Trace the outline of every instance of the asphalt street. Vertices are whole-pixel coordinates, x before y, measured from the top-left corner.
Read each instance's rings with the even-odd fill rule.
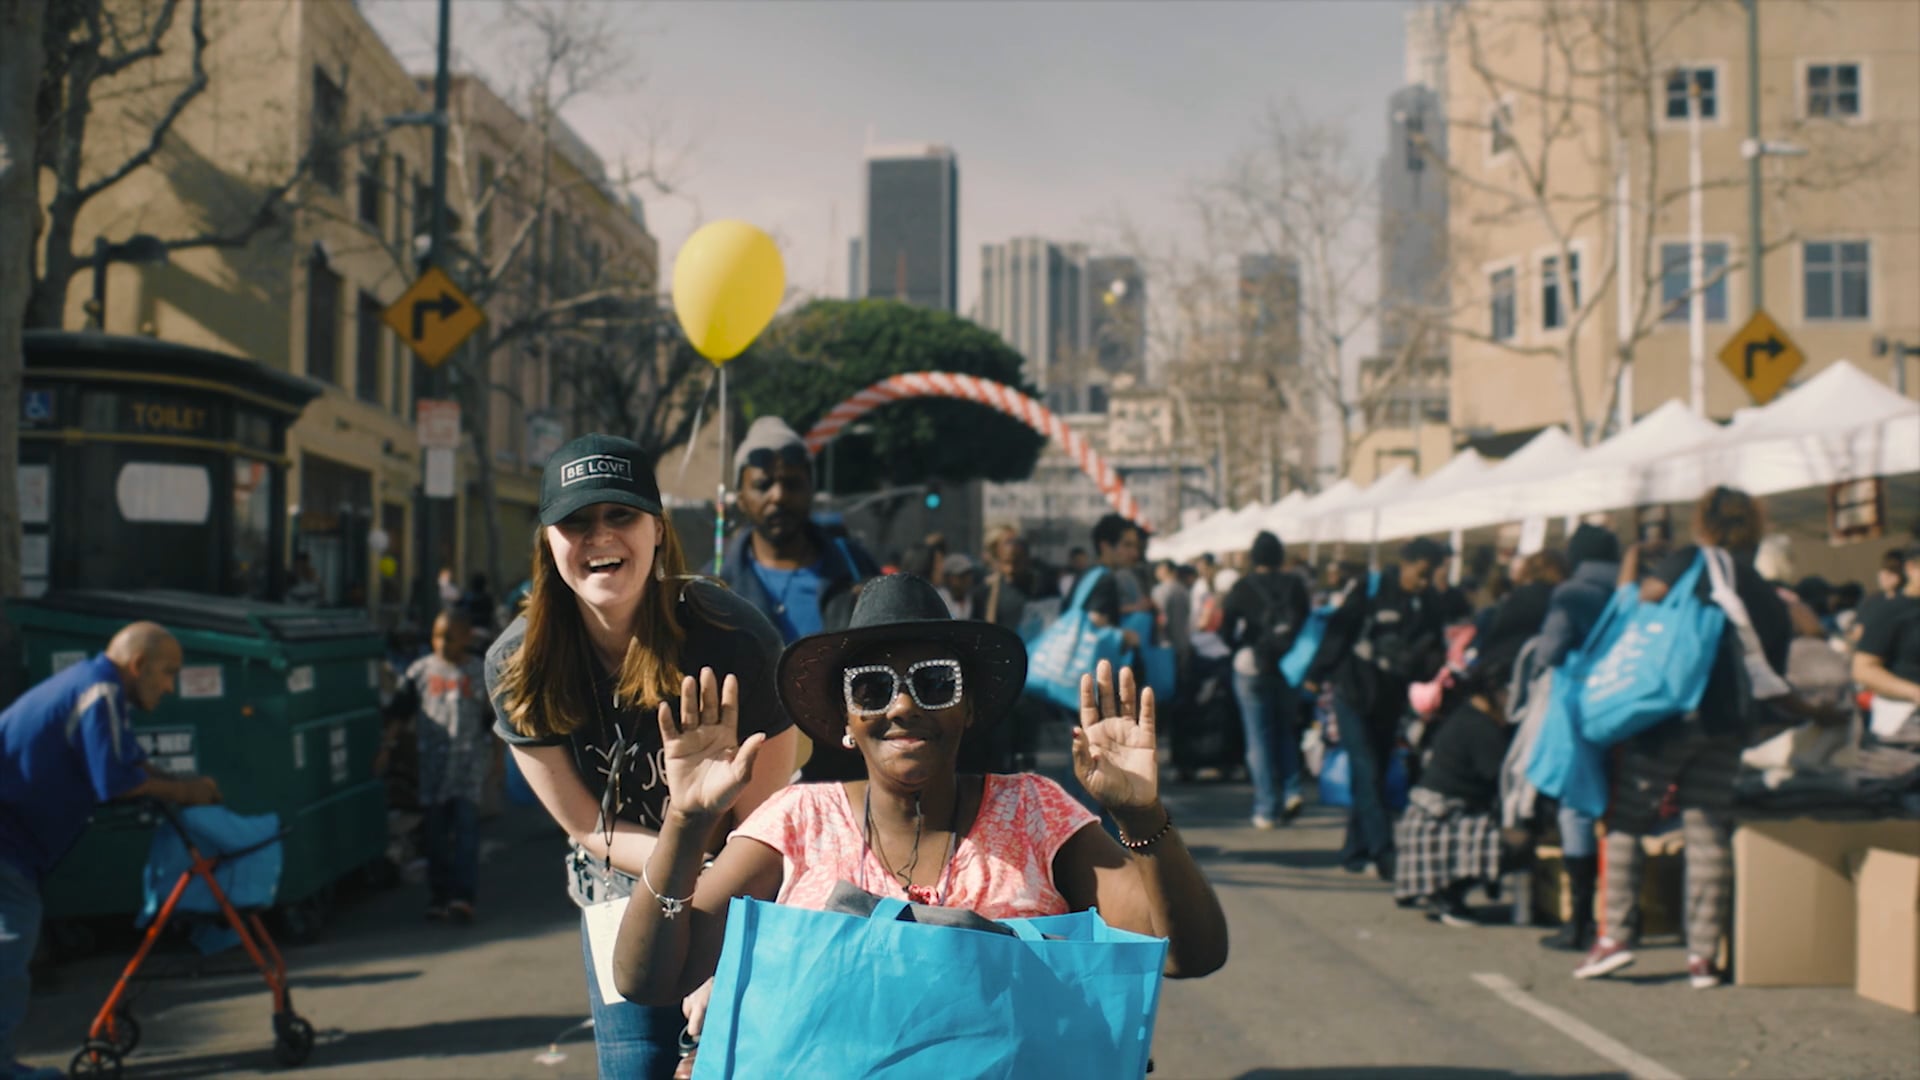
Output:
[[[1623,978],[1586,984],[1570,979],[1571,958],[1539,949],[1537,928],[1449,929],[1393,906],[1386,885],[1337,866],[1338,811],[1314,808],[1291,828],[1259,833],[1245,826],[1245,785],[1196,784],[1171,787],[1167,799],[1222,894],[1233,935],[1231,961],[1214,977],[1167,985],[1155,1040],[1156,1077],[1496,1080],[1512,1077],[1920,1078],[1920,1021],[1840,989],[1690,989],[1678,940],[1654,940]],[[537,810],[515,809],[487,824],[480,922],[466,929],[423,921],[424,890],[417,883],[348,899],[317,943],[289,949],[296,1008],[320,1029],[319,1043],[301,1075],[397,1078],[583,1078],[595,1075],[575,912],[562,892],[560,836]],[[270,1000],[258,977],[212,976],[145,986],[134,1008],[145,1033],[126,1075],[165,1078],[286,1075],[271,1059]],[[34,1063],[66,1064],[126,953],[67,963],[35,1001],[21,1049]]]

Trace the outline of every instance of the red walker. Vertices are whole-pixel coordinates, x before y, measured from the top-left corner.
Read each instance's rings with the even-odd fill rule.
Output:
[[[311,1053],[316,1038],[312,1025],[293,1011],[285,961],[265,927],[258,910],[244,914],[233,906],[213,873],[226,860],[235,859],[281,841],[286,830],[265,841],[233,852],[203,855],[170,806],[158,804],[165,823],[179,834],[192,862],[188,869],[181,873],[136,952],[112,988],[69,1067],[69,1077],[101,1077],[116,1080],[122,1075],[123,1058],[136,1048],[142,1034],[126,1003],[130,986],[164,930],[192,879],[198,876],[210,890],[226,920],[273,993],[274,1058],[288,1067],[301,1065]]]

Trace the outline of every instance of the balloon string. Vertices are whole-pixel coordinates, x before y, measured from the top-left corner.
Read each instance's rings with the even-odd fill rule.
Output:
[[[691,456],[697,444],[698,438],[703,426],[704,407],[713,390],[718,377],[717,369],[697,405],[692,430],[688,437],[676,483],[683,483],[690,463]]]

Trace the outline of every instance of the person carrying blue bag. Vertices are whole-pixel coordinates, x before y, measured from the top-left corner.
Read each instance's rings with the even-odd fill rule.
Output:
[[[1613,794],[1607,805],[1605,931],[1573,974],[1582,979],[1607,976],[1632,964],[1645,851],[1641,841],[1671,808],[1681,813],[1684,839],[1687,964],[1690,983],[1696,990],[1720,986],[1725,976],[1713,965],[1721,937],[1728,932],[1733,875],[1730,844],[1735,775],[1749,737],[1781,713],[1844,724],[1845,718],[1802,702],[1780,678],[1793,637],[1792,619],[1777,592],[1753,568],[1754,555],[1766,528],[1761,504],[1746,492],[1719,486],[1698,501],[1693,518],[1694,543],[1672,551],[1639,586],[1639,604],[1711,605],[1723,619],[1692,624],[1719,628],[1715,640],[1666,642],[1647,662],[1665,664],[1674,656],[1705,648],[1698,685],[1671,688],[1698,703],[1621,741]],[[1587,646],[1602,666],[1621,635],[1606,641],[1616,611],[1610,607]],[[1579,708],[1586,712],[1598,688],[1632,681],[1632,669],[1587,682]],[[1638,579],[1638,550],[1629,549],[1620,580]]]
[[[1307,623],[1312,603],[1303,579],[1283,570],[1285,547],[1277,535],[1263,530],[1254,537],[1250,550],[1251,571],[1232,586],[1223,603],[1223,629],[1233,648],[1233,686],[1246,736],[1246,758],[1255,793],[1250,824],[1257,829],[1272,829],[1277,820],[1291,821],[1305,805],[1300,792],[1301,755],[1296,720],[1299,711],[1294,688],[1281,673],[1281,663]]]
[[[619,930],[614,967],[615,987],[632,1001],[677,1003],[716,973],[710,1008],[692,1010],[706,1047],[694,1075],[759,1075],[741,1055],[790,1075],[951,1075],[960,1048],[993,1044],[997,1058],[1058,1053],[1061,1033],[1108,1030],[1114,1052],[1151,1034],[1152,1017],[1137,976],[1103,966],[1100,953],[1079,951],[1090,985],[1063,967],[1047,976],[1072,991],[1044,1010],[1005,1015],[989,998],[976,965],[955,960],[980,948],[969,930],[945,929],[960,939],[916,937],[924,956],[894,934],[876,935],[825,909],[841,883],[917,905],[968,909],[990,920],[1025,920],[1099,910],[1064,929],[1077,940],[1111,942],[1123,955],[1131,934],[1165,939],[1164,972],[1168,977],[1201,977],[1225,964],[1228,932],[1220,903],[1159,798],[1154,695],[1107,662],[1083,676],[1072,757],[1080,785],[1119,823],[1118,841],[1055,782],[1037,775],[960,775],[956,766],[962,743],[1005,719],[1025,684],[1026,653],[1016,634],[995,624],[953,620],[930,585],[906,574],[869,582],[846,630],[805,637],[783,652],[777,682],[784,709],[810,735],[857,751],[867,764],[864,780],[792,785],[760,805],[703,874],[704,842],[745,787],[763,738],[737,739],[739,696],[735,680],[686,679],[679,718],[660,712],[669,813]],[[748,934],[728,913],[758,910],[737,898],[815,910],[818,934]],[[827,961],[808,941],[841,941],[854,932],[871,947]],[[929,986],[943,1004],[935,1025],[897,1002],[926,1000]],[[867,1022],[869,1004],[900,1020],[890,1026]],[[1021,955],[1046,953],[1023,940]]]

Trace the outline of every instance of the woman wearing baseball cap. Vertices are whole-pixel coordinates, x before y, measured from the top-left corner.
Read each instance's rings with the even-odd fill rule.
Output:
[[[668,796],[657,707],[677,710],[683,700],[737,700],[742,737],[758,732],[765,741],[730,820],[719,823],[707,845],[717,851],[719,840],[788,780],[793,768],[795,737],[774,687],[781,637],[757,610],[718,584],[688,575],[679,540],[664,513],[651,465],[637,443],[599,433],[575,439],[545,464],[528,602],[486,654],[486,682],[496,713],[496,728],[539,800],[572,840],[566,884],[581,909],[586,970],[601,1076],[669,1078],[679,1060],[680,1008],[644,1007],[602,995],[595,967],[609,959],[613,940],[588,931],[594,907],[630,895],[659,835]]]

